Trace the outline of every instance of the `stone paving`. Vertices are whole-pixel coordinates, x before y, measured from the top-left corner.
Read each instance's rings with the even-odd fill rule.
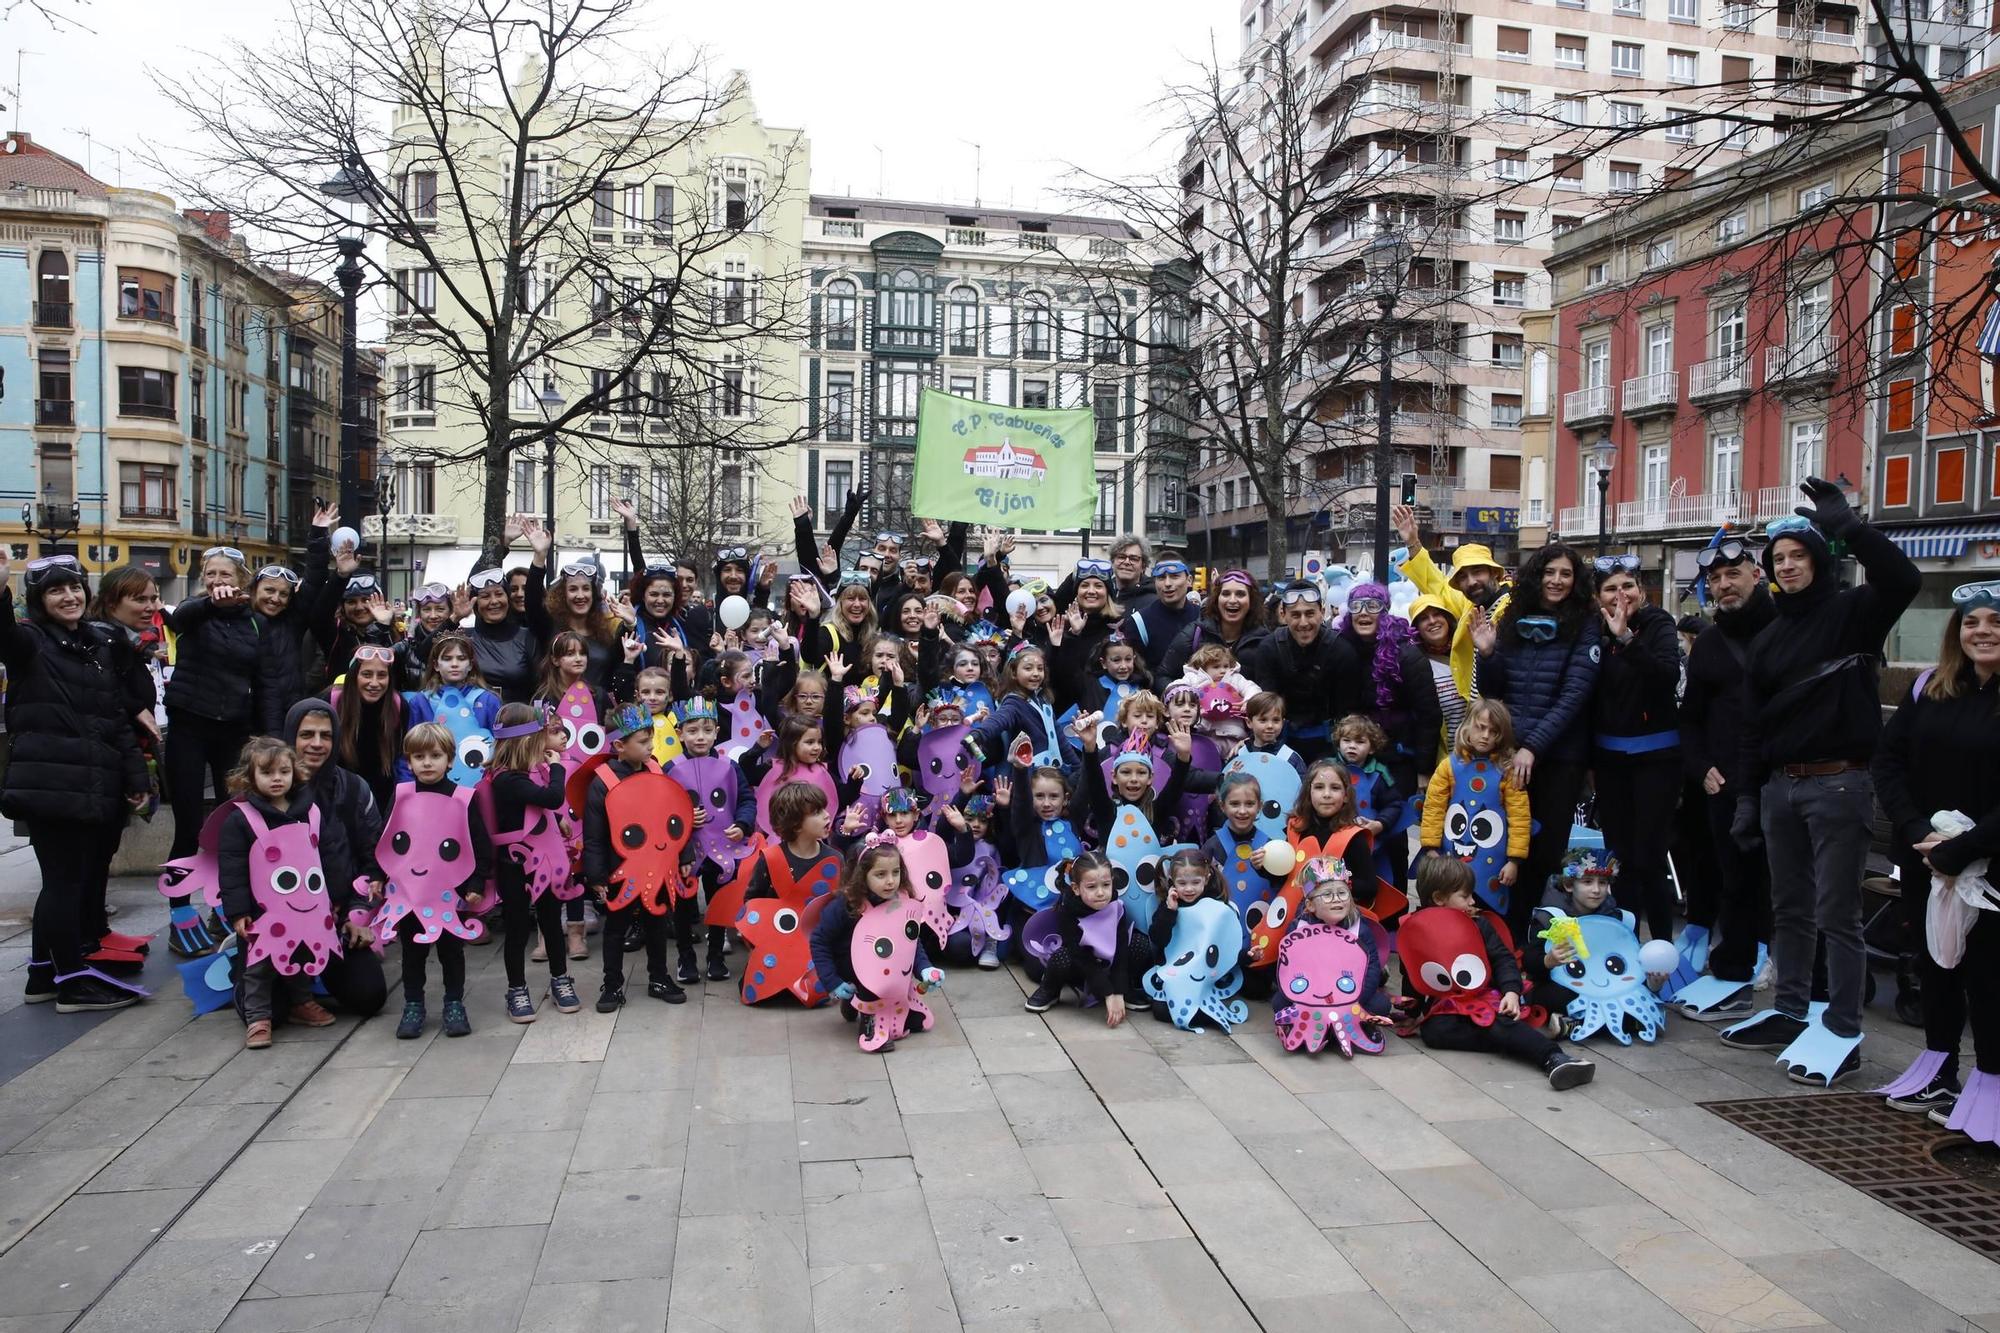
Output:
[[[497,949],[471,951],[474,1036],[448,1042],[431,1029],[420,1042],[393,1039],[395,1013],[315,1031],[281,1029],[271,1051],[245,1053],[233,1013],[194,1020],[162,961],[156,1002],[91,1023],[18,1006],[25,947],[23,856],[0,858],[0,1057],[0,1238],[0,1331],[557,1330],[1203,1330],[1747,1330],[1816,1327],[2000,1332],[2000,1268],[1715,1118],[1698,1100],[1797,1092],[1763,1056],[1724,1051],[1700,1025],[1679,1022],[1658,1048],[1599,1046],[1596,1083],[1559,1095],[1525,1067],[1393,1041],[1378,1059],[1284,1054],[1263,1015],[1234,1035],[1181,1033],[1144,1017],[1113,1032],[1096,1012],[1025,1013],[1014,974],[952,973],[935,1031],[867,1056],[832,1013],[741,1006],[725,986],[674,1009],[640,996],[622,1013],[503,1022]],[[1910,1057],[1910,1030],[1871,1016],[1870,1083]],[[150,925],[159,900],[139,881],[120,881],[121,925]],[[577,965],[594,993],[596,959]]]

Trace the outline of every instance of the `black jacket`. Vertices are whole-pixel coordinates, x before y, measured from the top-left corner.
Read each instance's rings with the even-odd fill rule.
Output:
[[[1644,605],[1629,619],[1630,641],[1622,644],[1606,631],[1600,634],[1601,657],[1592,704],[1593,728],[1602,750],[1602,738],[1647,736],[1674,730],[1679,723],[1678,692],[1681,662],[1677,625],[1672,615],[1657,606]]]
[[[475,616],[469,632],[477,665],[486,684],[507,703],[530,701],[538,688],[540,648],[533,631],[519,617],[511,615],[497,623],[486,622]]]
[[[181,712],[217,722],[241,724],[246,730],[253,724],[253,690],[259,666],[261,630],[246,597],[221,610],[205,593],[181,601],[167,621],[177,638],[173,673],[167,684],[164,701],[170,717]]]
[[[1299,646],[1289,629],[1274,630],[1254,651],[1251,662],[1244,664],[1245,674],[1266,689],[1280,693],[1287,702],[1287,725],[1296,732],[1335,721],[1357,709],[1362,673],[1351,644],[1328,625],[1311,645]]]
[[[327,529],[315,527],[308,544],[304,575],[283,612],[274,617],[252,610],[258,622],[259,638],[254,692],[255,726],[258,734],[279,736],[290,705],[307,696],[304,640],[310,626],[312,614],[327,581],[330,541]]]
[[[53,624],[16,621],[11,591],[0,585],[0,662],[7,670],[6,721],[12,748],[0,790],[0,813],[33,824],[37,819],[119,825],[127,813],[127,795],[148,790],[148,779],[122,683],[116,678],[111,637],[87,621],[72,633]]]
[[[1171,608],[1155,596],[1136,611],[1129,612],[1119,627],[1130,638],[1151,671],[1159,672],[1167,653],[1183,629],[1199,621],[1201,614],[1199,606],[1189,597],[1177,608]]]
[[[1733,802],[1736,792],[1749,785],[1741,751],[1743,676],[1750,644],[1777,613],[1767,585],[1759,583],[1750,599],[1736,612],[1716,610],[1713,623],[1696,638],[1686,663],[1686,687],[1680,705],[1682,751],[1685,771],[1692,780],[1701,781],[1712,766],[1722,774],[1726,786],[1721,794]]]
[[[1212,614],[1205,614],[1198,621],[1183,627],[1165,653],[1159,668],[1159,675],[1164,684],[1179,679],[1185,672],[1187,661],[1197,648],[1216,642],[1230,647],[1246,674],[1250,674],[1247,666],[1258,646],[1273,632],[1265,627],[1247,629],[1234,641],[1227,638]],[[1258,685],[1269,688],[1267,683],[1259,678]]]
[[[586,791],[582,816],[582,841],[581,872],[585,885],[606,886],[622,862],[622,853],[613,846],[606,808],[609,789],[605,781],[593,775]],[[621,780],[647,770],[645,766],[632,766],[614,756],[607,759],[602,768],[611,771]]]
[[[1778,614],[1751,645],[1746,666],[1745,723],[1741,739],[1744,769],[1759,781],[1778,765],[1835,761],[1866,763],[1872,758],[1881,728],[1877,662],[1887,633],[1921,587],[1921,574],[1900,548],[1874,528],[1862,524],[1846,539],[1869,579],[1866,585],[1838,588],[1833,569],[1819,568],[1810,587],[1797,594],[1774,594]]]
[[[385,820],[366,781],[330,758],[307,784],[315,804],[320,809],[323,828],[330,823],[339,823],[349,858],[347,878],[331,880],[331,894],[337,906],[347,905],[354,896],[352,881],[356,876],[378,881],[384,877],[375,858]],[[295,744],[303,719],[317,712],[333,719],[331,705],[318,697],[298,701],[287,712],[279,735],[289,744]]]
[[[1902,700],[1884,730],[1872,764],[1879,802],[1891,822],[1900,852],[1931,835],[1930,816],[1942,810],[1958,810],[1977,822],[1974,830],[1941,843],[1928,857],[1939,874],[1956,875],[1975,859],[2000,857],[2000,676],[1982,686],[1969,666],[1963,670],[1957,699],[1933,699],[1920,695]]]
[[[1590,703],[1602,655],[1597,628],[1594,623],[1581,628],[1574,637],[1535,643],[1501,628],[1497,651],[1476,657],[1477,686],[1481,695],[1503,701],[1512,712],[1517,744],[1538,757],[1582,761],[1586,756],[1590,730]]]

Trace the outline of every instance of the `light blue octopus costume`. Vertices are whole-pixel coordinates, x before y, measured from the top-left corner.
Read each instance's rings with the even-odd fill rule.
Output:
[[[1070,822],[1061,818],[1041,822],[1041,836],[1046,855],[1045,863],[1037,866],[1024,866],[1007,871],[1002,878],[1010,894],[1033,911],[1052,905],[1060,894],[1056,879],[1056,865],[1081,853],[1082,845]]]
[[[1607,1032],[1622,1045],[1631,1045],[1633,1033],[1627,1031],[1625,1018],[1634,1019],[1639,1038],[1648,1043],[1656,1041],[1665,1027],[1665,1008],[1657,995],[1646,985],[1646,975],[1640,963],[1640,940],[1620,916],[1593,914],[1573,918],[1559,909],[1547,909],[1552,920],[1575,920],[1581,932],[1588,957],[1580,957],[1552,971],[1552,978],[1576,992],[1566,1012],[1578,1024],[1570,1035],[1572,1040],[1581,1040],[1599,1031]]]
[[[1150,996],[1165,1003],[1176,1026],[1189,1031],[1201,1031],[1200,1017],[1207,1014],[1225,1031],[1248,1020],[1248,1006],[1243,1000],[1231,998],[1243,987],[1243,977],[1238,964],[1246,940],[1241,920],[1227,902],[1207,897],[1178,910],[1164,961],[1146,972],[1143,985]]]
[[[492,729],[501,707],[501,699],[491,691],[476,685],[454,686],[442,685],[437,689],[405,697],[418,701],[418,707],[411,710],[413,724],[427,720],[439,722],[451,731],[454,744],[453,761],[448,777],[456,785],[467,788],[477,784],[494,747]],[[420,710],[428,710],[428,717],[416,716]]]
[[[1452,782],[1451,802],[1445,813],[1442,850],[1465,861],[1474,874],[1474,894],[1483,907],[1504,915],[1508,910],[1510,890],[1495,879],[1507,862],[1508,818],[1502,792],[1503,770],[1490,759],[1464,757],[1454,753],[1450,759]]]

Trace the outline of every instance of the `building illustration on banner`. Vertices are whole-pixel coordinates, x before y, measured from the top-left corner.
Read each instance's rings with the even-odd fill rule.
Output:
[[[964,458],[965,475],[988,479],[1027,481],[1040,481],[1045,477],[1047,469],[1042,456],[1032,449],[1016,449],[1009,440],[1003,440],[999,446],[977,446],[966,451]]]

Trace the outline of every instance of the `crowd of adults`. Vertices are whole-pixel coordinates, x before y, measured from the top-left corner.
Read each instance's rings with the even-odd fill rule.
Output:
[[[1208,646],[1227,647],[1241,674],[1285,700],[1285,741],[1307,762],[1333,753],[1341,719],[1364,715],[1389,739],[1381,761],[1405,795],[1421,794],[1475,698],[1505,703],[1516,743],[1506,774],[1528,795],[1535,827],[1506,916],[1517,940],[1569,847],[1580,808],[1618,859],[1617,895],[1653,938],[1673,939],[1720,984],[1696,1017],[1740,1019],[1722,1037],[1732,1046],[1798,1052],[1797,1068],[1829,1084],[1856,1066],[1867,969],[1861,886],[1878,799],[1892,831],[1908,908],[1904,1005],[1940,1056],[1921,1100],[1934,1109],[1960,1094],[1956,1036],[1969,1016],[1983,1051],[1979,1078],[2000,1076],[2000,922],[1982,910],[1957,968],[1944,970],[1924,951],[1922,919],[1934,876],[1956,875],[2000,845],[2000,612],[1995,584],[1961,588],[1935,666],[1883,734],[1877,670],[1885,635],[1919,588],[1917,569],[1828,483],[1811,481],[1800,513],[1757,534],[1724,534],[1698,555],[1711,618],[1680,624],[1652,601],[1633,556],[1589,556],[1558,540],[1529,553],[1512,578],[1483,546],[1460,545],[1442,569],[1423,548],[1413,513],[1394,511],[1416,597],[1399,616],[1384,586],[1358,584],[1337,613],[1317,579],[1266,585],[1245,570],[1216,570],[1200,598],[1185,560],[1127,536],[1054,583],[1014,575],[1008,535],[924,523],[922,555],[902,533],[878,532],[850,568],[841,557],[866,494],[858,492],[822,541],[803,502],[796,507],[797,571],[731,548],[708,568],[644,559],[630,505],[624,587],[594,558],[552,567],[552,536],[529,519],[509,528],[531,551],[526,569],[503,569],[496,552],[459,588],[424,587],[401,609],[351,552],[330,550],[331,512],[315,514],[304,568],[250,568],[226,545],[202,553],[198,591],[163,616],[153,580],[129,567],[92,580],[72,556],[28,561],[17,616],[12,588],[0,592],[0,638],[11,745],[0,808],[26,828],[41,870],[28,993],[65,1011],[127,1004],[145,941],[111,931],[103,894],[110,861],[129,820],[163,800],[174,817],[172,857],[195,854],[206,811],[251,735],[280,735],[294,744],[323,815],[349,848],[372,847],[394,787],[405,689],[415,688],[440,636],[463,638],[485,684],[507,703],[534,698],[553,642],[579,635],[593,689],[620,694],[637,668],[664,667],[681,699],[711,683],[723,641],[715,607],[733,595],[769,610],[807,665],[859,669],[877,634],[894,635],[928,666],[988,644],[987,668],[1016,641],[1048,651],[1054,710],[1103,706],[1098,674],[1107,644],[1128,645],[1162,688]],[[357,949],[328,988],[342,1006],[367,1013],[384,1002],[380,963]],[[189,954],[213,944],[213,922],[177,903],[170,943]],[[1753,986],[1767,945],[1775,986],[1769,1011],[1755,1011]],[[1930,823],[1941,809],[1963,810],[1975,827],[1946,839]],[[1835,551],[1845,549],[1866,577],[1846,587]],[[1715,884],[1690,885],[1688,864],[1714,865]]]

